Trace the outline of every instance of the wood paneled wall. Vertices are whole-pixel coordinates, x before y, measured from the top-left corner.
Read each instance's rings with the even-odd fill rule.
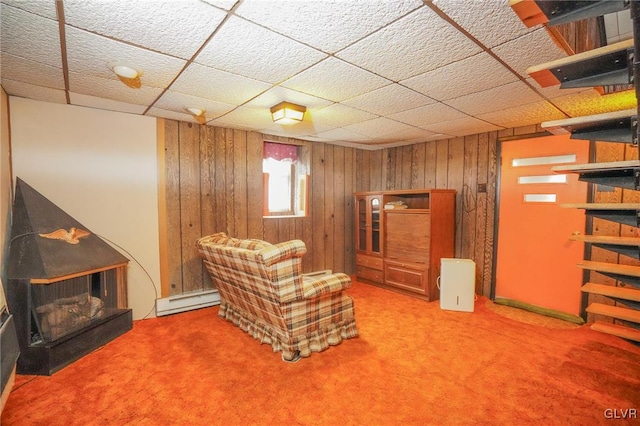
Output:
[[[303,257],[303,271],[308,272],[326,269],[352,274],[354,270],[353,225],[353,193],[355,189],[355,149],[276,137],[265,137],[260,133],[207,126],[169,120],[164,120],[160,157],[164,186],[161,191],[164,196],[160,211],[164,229],[161,233],[163,281],[163,297],[213,288],[212,283],[196,251],[195,241],[202,236],[218,232],[241,238],[258,238],[274,243],[295,239],[304,241],[309,252]],[[262,161],[264,140],[293,143],[307,147],[311,169],[309,185],[309,215],[303,218],[263,218]]]
[[[457,190],[455,257],[472,259],[477,265],[476,293],[489,296],[493,276],[494,224],[497,176],[497,151],[499,138],[530,134],[540,130],[535,126],[377,150],[366,150],[266,136],[259,133],[165,120],[163,126],[164,147],[160,147],[165,200],[161,213],[165,229],[162,233],[163,297],[213,288],[195,248],[195,242],[199,237],[221,231],[240,238],[257,238],[276,243],[298,238],[306,243],[308,251],[303,260],[303,270],[307,272],[330,269],[336,272],[354,273],[354,219],[353,192],[360,191],[429,188],[448,188]],[[309,212],[306,218],[262,218],[262,146],[264,140],[295,143],[306,147],[310,155]]]
[[[493,277],[493,267],[496,193],[498,164],[497,153],[499,138],[530,134],[540,130],[535,126],[512,129],[499,132],[492,132],[464,137],[372,151],[358,150],[356,154],[356,187],[358,191],[364,191],[431,188],[447,188],[456,190],[456,226],[455,257],[474,260],[476,267],[476,293],[489,296]]]

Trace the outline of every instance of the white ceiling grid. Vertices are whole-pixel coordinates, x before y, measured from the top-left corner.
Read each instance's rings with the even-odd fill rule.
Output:
[[[600,97],[593,89],[564,91],[553,88],[541,89],[525,72],[528,67],[566,56],[542,26],[527,28],[512,11],[507,0],[171,0],[62,0],[59,4],[64,16],[63,47],[55,0],[0,0],[0,74],[2,87],[12,96],[195,122],[185,107],[204,108],[208,125],[228,127],[302,139],[372,149],[461,136],[565,118],[573,103]],[[283,100],[307,106],[304,122],[289,126],[273,124],[268,109]],[[134,90],[121,83],[109,68],[118,63],[141,71],[142,88]]]

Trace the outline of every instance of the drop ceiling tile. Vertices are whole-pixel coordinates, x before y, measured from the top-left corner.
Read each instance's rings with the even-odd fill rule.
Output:
[[[509,2],[496,0],[484,1],[434,0],[433,2],[436,6],[487,47],[491,48],[520,37],[535,30],[535,28],[527,28],[509,5]]]
[[[493,88],[499,85],[520,80],[517,76],[485,51],[466,59],[435,69],[400,82],[399,83],[437,100],[442,101]]]
[[[537,81],[530,77],[525,80],[546,98],[550,99],[561,96],[565,96],[569,94],[578,93],[586,91],[593,91],[596,89],[587,87],[577,88],[566,88],[564,89],[560,88],[560,85],[545,87],[540,87]]]
[[[377,118],[376,115],[340,104],[332,104],[330,106],[316,110],[308,111],[309,119],[314,123],[321,126],[325,126],[332,128],[342,127],[372,119]]]
[[[480,47],[474,43],[427,7],[423,7],[336,54],[340,58],[394,81],[399,81],[454,62],[471,56],[481,51]]]
[[[273,86],[268,90],[247,102],[244,106],[255,108],[261,108],[268,109],[277,104],[284,101],[290,102],[307,107],[307,109],[317,109],[325,107],[333,103],[332,101],[320,98],[279,86]]]
[[[190,114],[186,113],[182,113],[174,111],[165,110],[158,108],[153,107],[148,110],[147,115],[154,117],[158,117],[163,118],[180,121],[187,122],[197,123],[194,117]]]
[[[396,0],[342,1],[338,2],[329,0],[314,1],[282,0],[276,1],[244,0],[234,13],[267,28],[328,53],[334,53],[397,19],[422,5],[420,0]]]
[[[171,82],[184,66],[186,62],[180,59],[139,48],[67,26],[66,32],[68,65],[69,73],[84,74],[104,79],[119,80],[109,67],[116,65],[125,65],[135,69],[140,72],[142,85],[158,88],[163,88]]]
[[[435,133],[431,131],[415,127],[411,127],[392,136],[394,140],[403,141],[412,141],[413,143],[422,142],[445,137],[440,133]]]
[[[478,115],[477,118],[505,128],[511,128],[529,125],[533,123],[540,123],[545,121],[569,118],[547,101],[541,101],[535,103],[518,106],[485,114]]]
[[[7,79],[3,77],[1,81],[1,85],[8,95],[49,102],[66,104],[66,96],[64,91],[62,90],[53,89]]]
[[[326,99],[339,102],[382,87],[392,82],[340,60],[330,57],[282,83],[281,86]]]
[[[106,99],[72,92],[70,92],[69,95],[71,105],[81,106],[112,111],[142,115],[145,111],[147,107],[144,105],[136,105],[128,103]]]
[[[353,124],[348,126],[344,126],[345,129],[373,138],[386,138],[391,135],[406,132],[415,128],[415,127],[386,118],[382,117]]]
[[[239,107],[225,115],[210,121],[207,124],[215,126],[237,128],[247,130],[257,129],[269,127],[273,123],[269,110],[241,107]]]
[[[128,87],[118,80],[101,78],[103,77],[92,76],[82,73],[69,73],[69,86],[70,91],[81,94],[138,105],[149,105],[162,93],[161,89],[144,85],[138,89],[133,89]]]
[[[543,98],[523,82],[519,81],[490,89],[480,92],[474,93],[446,101],[447,104],[469,115],[476,115],[501,110],[542,100]]]
[[[3,78],[46,87],[63,90],[65,90],[63,73],[61,68],[55,67],[38,62],[34,62],[27,59],[2,52],[0,55],[0,63],[1,65],[0,74]]]
[[[524,78],[529,77],[526,71],[529,67],[566,57],[567,55],[553,40],[545,28],[540,28],[521,37],[495,47],[491,50],[502,60]]]
[[[390,115],[389,118],[411,125],[423,128],[435,123],[467,117],[465,114],[449,106],[442,103],[434,103],[425,106],[402,112]]]
[[[62,68],[62,61],[60,52],[58,22],[2,3],[0,7],[0,44],[2,52],[58,68]]]
[[[633,20],[629,11],[625,10],[626,11],[621,11],[616,13],[617,18],[618,22],[618,26],[619,36],[620,40],[625,40],[633,37]]]
[[[64,4],[66,24],[130,43],[137,46],[145,46],[152,50],[185,59],[191,58],[227,15],[224,11],[198,0],[152,0],[154,2],[122,0],[96,1],[75,0],[65,0]]]
[[[205,98],[228,104],[240,105],[270,88],[269,84],[201,65],[193,63],[181,74],[171,86],[170,90]]]
[[[205,117],[208,119],[212,119],[218,117],[227,113],[234,109],[234,105],[219,102],[201,97],[186,94],[172,91],[167,91],[155,102],[154,107],[165,110],[170,110],[181,113],[187,113],[185,108],[190,107],[199,108],[205,110]]]
[[[320,132],[331,130],[334,126],[326,126],[313,122],[314,121],[306,116],[302,122],[288,125],[281,125],[270,121],[268,125],[260,129],[262,133],[274,135],[294,137],[302,137],[311,134],[316,134]]]
[[[375,139],[367,137],[363,135],[349,130],[344,128],[338,128],[316,134],[316,137],[323,139],[330,140],[348,141],[353,142],[365,143],[368,141],[375,141]]]
[[[347,100],[343,102],[346,105],[379,115],[387,115],[403,111],[432,103],[435,101],[421,94],[395,83]]]
[[[242,19],[232,16],[213,37],[196,58],[195,62],[229,72],[235,73],[258,80],[277,84],[327,57],[324,53]]]
[[[238,0],[202,0],[205,1],[205,2],[228,11],[232,9],[238,2]]]
[[[434,124],[428,126],[427,129],[433,132],[451,135],[459,137],[469,135],[489,132],[504,129],[500,126],[497,126],[493,124],[482,121],[473,117],[466,117],[458,119]]]
[[[0,2],[23,10],[52,20],[57,20],[56,1],[54,0],[30,0],[26,1],[22,0],[18,1],[14,0],[1,0]]]

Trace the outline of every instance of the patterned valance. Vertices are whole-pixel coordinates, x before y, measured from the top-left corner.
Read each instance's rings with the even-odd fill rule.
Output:
[[[264,159],[272,158],[279,161],[284,160],[289,160],[293,162],[297,161],[297,146],[295,145],[284,144],[268,142],[264,142]]]

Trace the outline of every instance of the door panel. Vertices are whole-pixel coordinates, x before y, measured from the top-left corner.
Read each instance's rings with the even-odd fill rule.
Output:
[[[500,145],[502,149],[499,203],[498,242],[495,295],[499,298],[505,298],[576,315],[580,315],[582,275],[582,270],[575,265],[583,259],[584,251],[583,243],[569,240],[569,236],[575,232],[585,233],[585,215],[583,210],[561,208],[560,204],[586,202],[588,184],[579,181],[576,174],[556,174],[551,171],[551,167],[561,164],[588,162],[589,141],[573,140],[563,135],[504,142]]]

